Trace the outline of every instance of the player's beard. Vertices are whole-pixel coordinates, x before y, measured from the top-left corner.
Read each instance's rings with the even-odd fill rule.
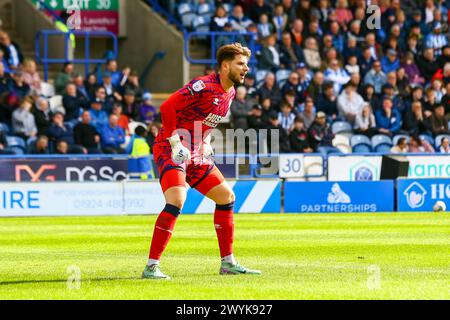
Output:
[[[231,71],[230,72],[228,76],[229,80],[235,85],[238,85],[243,83],[244,81],[244,79],[241,79],[241,73],[238,71],[235,72]]]

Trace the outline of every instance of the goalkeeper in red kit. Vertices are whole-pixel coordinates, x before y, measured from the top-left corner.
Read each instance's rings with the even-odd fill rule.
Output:
[[[187,190],[186,183],[216,203],[216,208],[214,214],[214,224],[218,240],[221,259],[220,274],[262,274],[257,270],[251,270],[238,264],[233,255],[234,223],[233,219],[234,193],[212,160],[213,152],[210,142],[210,133],[227,113],[231,103],[235,96],[234,86],[243,83],[246,74],[249,70],[248,64],[251,54],[250,50],[238,43],[222,46],[217,53],[217,60],[219,72],[194,79],[182,88],[170,96],[160,107],[162,119],[162,128],[153,145],[154,157],[160,176],[160,183],[166,201],[166,205],[158,217],[154,229],[147,266],[145,267],[142,277],[148,279],[171,279],[160,270],[160,258],[170,239],[177,219],[186,199]]]

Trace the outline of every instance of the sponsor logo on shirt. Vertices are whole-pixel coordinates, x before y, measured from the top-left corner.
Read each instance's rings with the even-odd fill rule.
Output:
[[[223,117],[215,114],[210,113],[203,121],[202,123],[207,126],[215,128],[220,122],[222,118]]]
[[[199,80],[195,82],[192,86],[192,87],[195,92],[198,92],[204,89],[205,87],[206,89],[206,86],[202,80]]]

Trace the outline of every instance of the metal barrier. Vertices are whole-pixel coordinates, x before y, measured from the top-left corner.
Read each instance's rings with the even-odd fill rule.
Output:
[[[185,56],[188,62],[192,64],[209,64],[211,65],[216,64],[216,53],[218,48],[216,47],[217,43],[216,39],[219,37],[228,37],[231,43],[241,40],[241,42],[245,42],[246,46],[254,53],[256,46],[256,33],[247,32],[243,33],[239,32],[210,32],[198,31],[196,32],[188,32],[184,34],[184,48]],[[209,59],[194,59],[189,56],[189,43],[192,38],[206,38],[210,37],[210,45],[211,55]],[[250,65],[255,66],[257,62],[254,54],[253,54],[250,60]]]
[[[83,64],[85,67],[85,71],[86,77],[89,73],[90,64],[104,64],[109,60],[105,58],[95,59],[90,57],[91,53],[90,47],[91,41],[91,37],[108,37],[112,39],[113,43],[112,55],[109,57],[115,60],[118,56],[118,41],[117,37],[114,33],[106,31],[75,31],[67,33],[62,31],[54,30],[41,30],[36,35],[35,41],[36,61],[44,65],[44,75],[45,81],[48,81],[48,72],[49,64],[62,64],[68,62],[75,64]],[[82,37],[84,37],[85,46],[84,59],[69,59],[69,54],[68,49],[71,35]],[[64,36],[64,58],[49,58],[49,47],[48,49],[49,36]],[[43,54],[41,57],[41,36],[43,39]]]

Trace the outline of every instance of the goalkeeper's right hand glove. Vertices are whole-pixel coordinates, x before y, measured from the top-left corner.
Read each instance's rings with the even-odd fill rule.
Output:
[[[177,164],[181,164],[185,162],[185,161],[189,162],[191,158],[191,154],[189,149],[182,145],[180,138],[178,134],[176,134],[168,138],[170,144],[172,149],[172,160]]]

